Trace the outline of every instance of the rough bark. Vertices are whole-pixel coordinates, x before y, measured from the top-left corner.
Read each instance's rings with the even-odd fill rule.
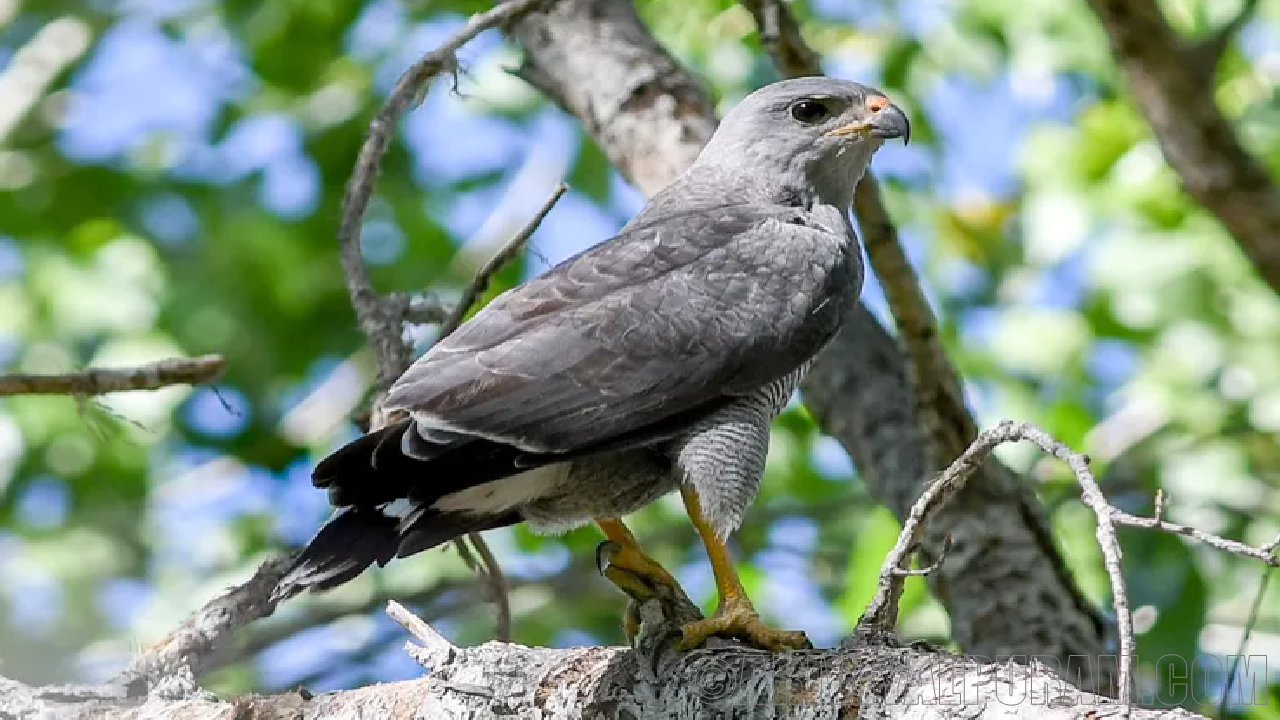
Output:
[[[626,0],[561,0],[547,12],[528,15],[512,25],[509,32],[523,47],[527,57],[519,73],[577,118],[622,174],[639,189],[650,194],[664,186],[693,159],[716,125],[711,103],[696,81],[652,38]],[[1096,611],[1081,597],[1053,543],[1042,510],[1032,490],[1001,465],[991,462],[932,523],[921,554],[936,560],[949,533],[954,548],[930,582],[951,616],[952,634],[966,652],[994,658],[1014,656],[1099,657],[1105,652],[1105,627]],[[930,432],[921,427],[900,347],[861,304],[836,341],[819,359],[803,385],[804,400],[824,428],[849,450],[872,494],[903,519],[924,484],[950,457],[929,461]],[[943,398],[952,404],[935,410],[942,418],[969,418],[958,398]],[[885,231],[859,217],[864,233]]]
[[[821,719],[863,717],[893,717],[938,720],[1029,717],[1046,718],[1106,717],[1122,714],[1122,708],[1105,698],[1078,691],[1040,664],[991,663],[921,647],[906,648],[885,644],[778,655],[739,648],[678,654],[665,649],[652,656],[622,648],[545,649],[493,642],[481,646],[431,653],[412,645],[410,649],[436,663],[430,677],[314,696],[299,692],[224,701],[202,694],[180,697],[94,697],[81,688],[31,688],[0,678],[0,717],[20,720],[78,718],[118,718],[122,720],[194,720],[348,718],[558,718],[693,720],[712,717]],[[1146,720],[1201,717],[1184,710],[1131,710],[1131,717]]]

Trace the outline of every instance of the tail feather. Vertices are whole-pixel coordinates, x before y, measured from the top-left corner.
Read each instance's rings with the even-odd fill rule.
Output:
[[[276,597],[287,597],[306,589],[321,591],[331,589],[354,578],[375,562],[382,567],[396,555],[399,544],[398,520],[375,509],[346,508],[327,522],[296,558],[279,583],[275,593]]]
[[[516,524],[522,520],[520,514],[513,511],[501,514],[473,514],[452,512],[446,513],[430,509],[426,509],[414,517],[407,518],[401,529],[396,557],[402,558],[432,548],[468,533],[489,530]]]
[[[561,459],[553,456],[532,456],[513,447],[451,433],[419,434],[407,419],[362,436],[320,461],[313,472],[312,485],[328,490],[330,502],[340,509],[296,557],[273,594],[280,599],[308,589],[319,591],[331,589],[351,580],[375,563],[381,567],[394,558],[404,557],[435,547],[462,535],[515,524],[522,519],[517,511],[487,512],[440,511],[432,506],[443,496]]]

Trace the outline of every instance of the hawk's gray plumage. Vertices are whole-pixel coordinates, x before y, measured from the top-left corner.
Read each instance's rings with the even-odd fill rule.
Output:
[[[884,138],[907,136],[906,118],[878,92],[855,83],[818,77],[779,82],[751,94],[730,112],[694,164],[615,236],[500,296],[419,359],[391,388],[386,407],[407,411],[412,419],[360,438],[320,463],[313,477],[342,509],[303,553],[288,582],[322,588],[342,583],[368,566],[434,546],[462,533],[523,522],[554,531],[629,513],[686,482],[697,491],[709,521],[722,537],[737,528],[759,485],[771,421],[785,405],[812,357],[833,337],[862,288],[861,254],[847,214],[855,185]]]

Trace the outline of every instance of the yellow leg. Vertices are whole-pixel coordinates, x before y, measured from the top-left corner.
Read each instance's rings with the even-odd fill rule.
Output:
[[[597,519],[596,523],[613,545],[607,562],[599,562],[602,574],[621,590],[639,603],[654,596],[654,590],[645,582],[655,585],[664,585],[674,589],[676,595],[682,595],[683,591],[670,573],[642,550],[636,538],[620,519]],[[634,638],[639,630],[639,619],[633,608],[629,608],[623,619],[623,629],[629,638]]]
[[[690,520],[698,532],[706,549],[713,571],[720,599],[719,608],[713,616],[683,626],[682,650],[689,650],[700,646],[711,636],[737,637],[761,648],[777,652],[812,647],[803,632],[778,630],[763,624],[743,587],[733,564],[728,548],[704,517],[700,502],[694,490],[683,484],[681,492]]]

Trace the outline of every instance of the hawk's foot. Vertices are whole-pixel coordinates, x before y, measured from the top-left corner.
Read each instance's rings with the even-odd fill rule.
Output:
[[[683,594],[679,584],[667,570],[635,546],[625,545],[612,541],[606,541],[597,547],[597,569],[622,591],[638,601],[643,601],[653,597],[657,588],[661,587]],[[618,569],[623,572],[610,572]]]
[[[813,647],[804,632],[780,630],[764,624],[751,604],[745,599],[724,603],[719,611],[710,617],[683,625],[679,650],[686,651],[700,647],[709,637],[718,636],[740,639],[755,647],[773,652],[786,652],[792,650],[809,649]]]
[[[622,617],[622,628],[630,644],[634,645],[641,628],[640,605],[654,599],[662,603],[665,617],[689,618],[690,609],[696,616],[696,610],[674,578],[656,562],[639,550],[607,540],[597,548],[597,567],[601,574],[631,599]]]

